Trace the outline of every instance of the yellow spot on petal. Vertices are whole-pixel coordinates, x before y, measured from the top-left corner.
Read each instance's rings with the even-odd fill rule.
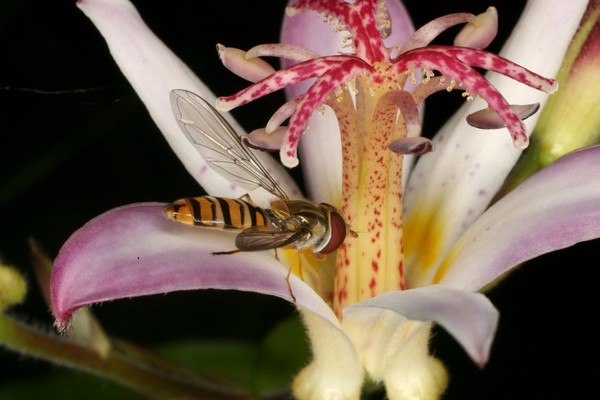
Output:
[[[316,291],[326,302],[331,303],[333,292],[333,279],[335,264],[335,253],[325,256],[315,255],[311,249],[300,251],[296,249],[285,249],[281,248],[277,250],[277,256],[279,260],[285,268],[291,268],[291,273],[297,276]]]
[[[439,262],[442,255],[442,246],[444,235],[446,231],[446,225],[437,212],[438,207],[430,205],[420,207],[407,215],[404,226],[405,254],[410,261],[411,269],[411,274],[425,274],[434,266]]]
[[[453,264],[455,259],[458,252],[458,250],[455,246],[444,259],[437,271],[432,283],[435,284],[440,283],[440,282],[448,272]]]

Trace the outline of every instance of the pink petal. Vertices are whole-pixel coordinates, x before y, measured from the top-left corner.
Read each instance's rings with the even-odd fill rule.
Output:
[[[600,237],[600,184],[600,146],[575,152],[563,157],[530,178],[503,198],[482,215],[460,239],[443,262],[436,278],[442,284],[466,290],[478,290],[519,264],[543,254],[570,246],[576,243]]]
[[[367,300],[362,301],[344,309],[343,314],[345,320],[353,317],[353,312],[363,313],[365,309],[370,309],[376,314],[389,310],[396,312],[410,320],[427,321],[434,321],[448,331],[463,347],[476,364],[483,366],[487,362],[491,346],[495,333],[499,316],[498,312],[487,298],[480,294],[437,285],[433,285],[415,289],[388,292]]]
[[[185,225],[167,219],[163,214],[164,204],[149,203],[129,205],[111,210],[93,219],[72,235],[59,252],[52,271],[51,284],[52,309],[59,327],[65,327],[74,311],[78,308],[100,302],[117,299],[176,291],[214,288],[250,291],[272,295],[292,301],[285,278],[288,269],[275,259],[272,251],[213,256],[210,252],[234,250],[234,234]],[[298,305],[337,325],[337,320],[331,310],[311,288],[292,274],[290,284]]]

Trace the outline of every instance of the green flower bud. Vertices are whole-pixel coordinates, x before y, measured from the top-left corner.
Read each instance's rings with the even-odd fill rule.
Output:
[[[27,284],[22,274],[15,268],[2,264],[0,264],[0,312],[4,312],[7,308],[20,303],[24,300],[27,290]]]

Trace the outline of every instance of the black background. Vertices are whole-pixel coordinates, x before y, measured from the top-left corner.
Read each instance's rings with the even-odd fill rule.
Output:
[[[69,1],[34,0],[30,1],[4,0],[0,6],[0,254],[5,261],[22,269],[33,286],[27,239],[33,236],[53,257],[72,232],[94,216],[116,206],[139,201],[167,201],[189,195],[202,195],[201,188],[188,176],[109,55],[105,43],[90,21]],[[520,268],[488,295],[501,312],[500,325],[488,366],[482,371],[472,364],[458,344],[441,331],[434,339],[433,350],[447,364],[452,379],[445,399],[566,398],[588,398],[597,392],[598,350],[594,321],[597,302],[595,293],[597,240],[539,258]],[[265,296],[204,291],[116,302],[95,309],[109,333],[149,345],[181,335],[259,339],[278,321],[294,311],[288,304]],[[263,1],[221,0],[208,6],[202,1],[178,0],[167,2],[135,2],[148,25],[218,94],[230,94],[246,84],[221,67],[214,48],[216,42],[240,48],[276,41],[285,1]],[[406,0],[417,27],[435,17],[452,12],[483,12],[488,5],[475,0],[437,4]],[[45,373],[47,365],[0,350],[0,385],[8,380]],[[443,94],[428,99],[425,132],[434,132],[463,100],[457,93]],[[261,126],[283,99],[279,93],[233,112],[248,130]],[[33,289],[29,301],[14,312],[41,327],[52,324],[46,306]],[[490,49],[496,52],[518,17],[525,1],[497,4],[500,16],[500,34]]]

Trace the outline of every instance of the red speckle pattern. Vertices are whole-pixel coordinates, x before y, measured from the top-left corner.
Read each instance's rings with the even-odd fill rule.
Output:
[[[373,271],[373,272],[377,273],[377,272],[379,269],[379,265],[377,261],[373,260],[371,262],[371,267]]]

